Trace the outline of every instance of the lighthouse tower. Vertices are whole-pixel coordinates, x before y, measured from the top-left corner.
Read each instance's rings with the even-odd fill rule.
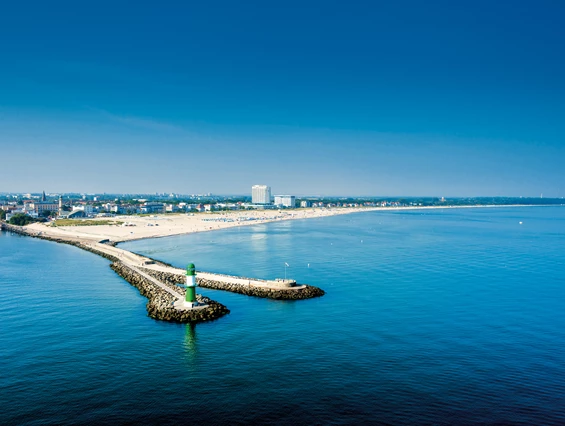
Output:
[[[193,307],[198,305],[196,298],[196,275],[195,266],[192,262],[187,266],[186,273],[186,295],[184,303],[184,307]]]

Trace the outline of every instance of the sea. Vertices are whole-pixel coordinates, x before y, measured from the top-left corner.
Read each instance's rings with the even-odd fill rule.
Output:
[[[387,424],[394,425],[435,424],[565,424],[565,207],[503,207],[367,212],[314,219],[285,221],[195,234],[130,242],[120,246],[184,268],[191,261],[199,270],[269,279],[288,277],[326,290],[324,297],[298,301],[277,301],[199,288],[199,292],[226,305],[232,313],[216,321],[193,325],[162,322],[147,317],[145,298],[109,268],[109,261],[75,247],[7,233],[0,233],[0,425],[119,424]]]

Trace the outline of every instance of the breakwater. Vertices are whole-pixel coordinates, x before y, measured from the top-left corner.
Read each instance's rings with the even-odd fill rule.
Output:
[[[183,299],[185,295],[185,290],[177,286],[164,282],[164,284],[169,286],[171,291],[167,292],[128,266],[123,263],[118,261],[111,264],[111,268],[119,275],[132,285],[137,288],[142,295],[148,299],[147,308],[148,315],[152,318],[160,320],[179,322],[198,322],[214,320],[230,312],[227,307],[219,303],[201,295],[197,295],[197,301],[206,307],[184,310],[176,309],[173,305],[179,298]],[[172,293],[177,293],[177,297]]]
[[[204,306],[190,310],[184,309],[177,309],[172,305],[179,299],[183,299],[185,295],[185,290],[175,285],[163,284],[171,287],[168,292],[136,271],[134,267],[126,265],[116,256],[97,249],[90,244],[83,242],[49,236],[43,234],[30,232],[21,227],[8,224],[1,222],[1,230],[31,237],[75,246],[105,258],[111,261],[110,268],[126,281],[139,290],[140,294],[148,299],[146,306],[149,317],[159,320],[174,322],[200,322],[214,320],[230,312],[227,307],[207,297],[197,295],[197,302]]]
[[[159,320],[178,322],[198,322],[214,320],[230,312],[226,306],[201,295],[197,295],[197,302],[202,305],[191,309],[186,309],[177,303],[185,297],[185,290],[177,285],[185,282],[184,274],[151,269],[150,264],[174,271],[171,265],[120,249],[108,241],[94,242],[71,237],[59,237],[22,227],[0,222],[2,230],[22,235],[75,246],[103,257],[111,261],[110,267],[125,280],[139,290],[142,295],[148,299],[146,306],[149,317]],[[249,296],[279,300],[303,300],[322,296],[326,293],[320,288],[307,285],[290,285],[284,282],[261,280],[201,272],[196,282],[200,287],[233,292]]]
[[[212,289],[228,291],[245,295],[250,296],[280,300],[300,300],[323,296],[326,293],[321,289],[317,287],[307,285],[303,285],[295,289],[273,288],[218,281],[214,280],[199,278],[197,273],[197,282],[200,287]],[[173,286],[186,280],[184,275],[145,269],[145,272],[161,281]]]

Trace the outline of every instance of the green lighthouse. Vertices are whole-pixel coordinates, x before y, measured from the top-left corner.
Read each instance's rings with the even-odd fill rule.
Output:
[[[187,307],[193,307],[197,305],[196,298],[196,272],[194,263],[189,263],[186,269],[186,277],[187,275],[186,284],[186,295],[184,305]]]

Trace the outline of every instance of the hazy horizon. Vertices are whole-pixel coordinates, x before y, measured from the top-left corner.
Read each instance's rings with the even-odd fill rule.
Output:
[[[552,200],[565,198],[564,196],[552,197],[541,194],[537,196],[504,195],[496,196],[475,195],[463,196],[453,195],[449,196],[433,195],[369,195],[365,194],[357,195],[349,195],[339,194],[335,195],[321,194],[289,194],[276,192],[272,196],[281,195],[292,195],[298,198],[342,198],[399,199],[403,198],[410,199],[422,199],[445,198],[447,202],[450,199],[474,199],[487,198],[548,199]],[[154,193],[140,192],[113,192],[109,191],[97,192],[71,191],[66,192],[48,191],[44,191],[48,197],[62,195],[78,195],[82,196],[109,195],[132,196],[157,196],[161,197],[173,194],[180,197],[188,196],[186,197],[197,196],[204,197],[208,196],[219,197],[246,197],[251,198],[251,192],[247,193],[178,193],[167,191],[159,191]],[[29,194],[34,197],[41,196],[42,192],[31,191],[11,192],[0,192],[1,195],[12,195],[16,194],[21,195]]]

